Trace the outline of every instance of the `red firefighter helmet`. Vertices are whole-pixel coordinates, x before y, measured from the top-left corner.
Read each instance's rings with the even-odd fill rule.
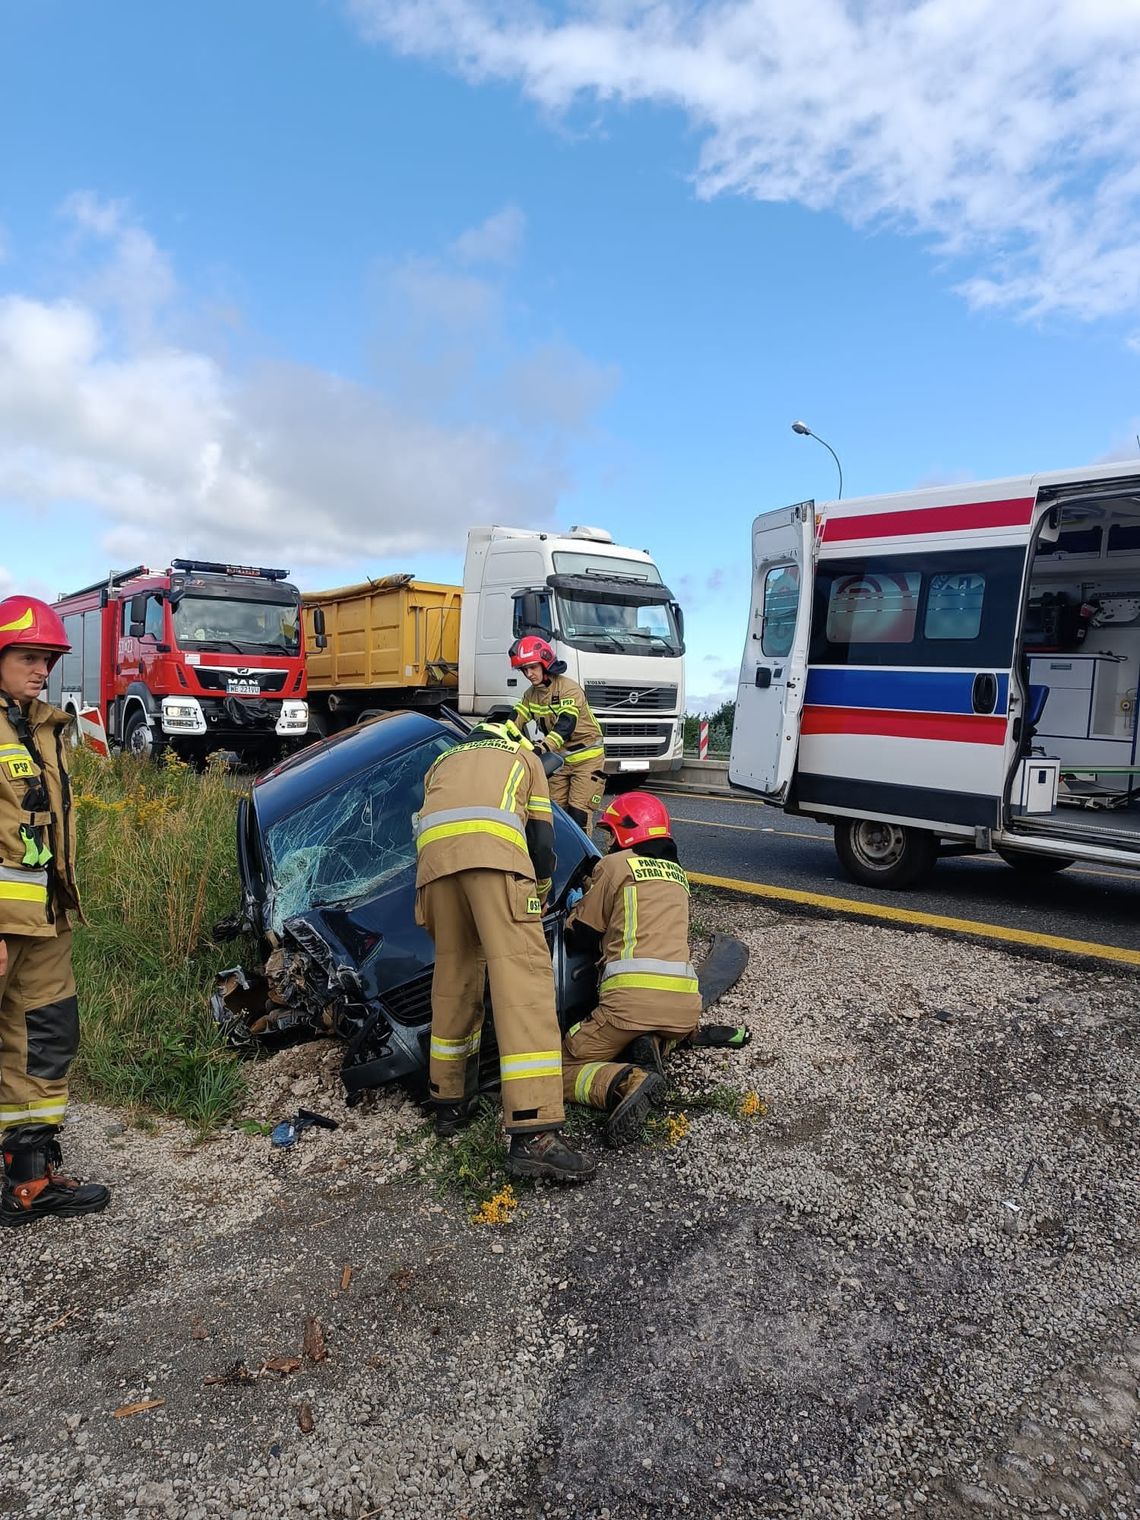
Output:
[[[10,596],[0,601],[0,655],[13,645],[31,646],[50,651],[49,668],[54,665],[61,655],[72,648],[62,621],[53,608],[39,599],[23,596]]]
[[[631,791],[615,798],[598,819],[598,825],[611,831],[619,848],[626,848],[653,840],[671,838],[671,821],[666,807],[656,796],[642,791]]]
[[[549,643],[540,637],[532,635],[526,635],[516,640],[510,651],[510,662],[512,667],[520,669],[533,664],[540,664],[547,673],[557,662],[555,652]]]

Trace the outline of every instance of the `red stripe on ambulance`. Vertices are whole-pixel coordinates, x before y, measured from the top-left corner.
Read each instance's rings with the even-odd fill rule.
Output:
[[[1005,741],[1007,718],[987,715],[936,713],[807,705],[802,711],[801,734],[861,735],[1000,745]]]
[[[1031,521],[1035,498],[1029,497],[921,509],[826,518],[823,527],[823,541],[829,543],[941,533],[955,533],[991,528],[1025,527]]]

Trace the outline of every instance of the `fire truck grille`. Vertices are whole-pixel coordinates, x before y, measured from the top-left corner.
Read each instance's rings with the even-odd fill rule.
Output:
[[[628,683],[613,683],[591,682],[586,684],[585,691],[588,701],[595,712],[608,712],[612,711],[633,712],[673,711],[676,706],[678,690],[676,685],[650,686],[640,686]]]
[[[203,690],[227,693],[229,679],[239,680],[246,679],[257,683],[262,693],[276,693],[283,690],[288,672],[277,670],[254,671],[247,677],[240,677],[235,669],[197,667],[196,675]]]

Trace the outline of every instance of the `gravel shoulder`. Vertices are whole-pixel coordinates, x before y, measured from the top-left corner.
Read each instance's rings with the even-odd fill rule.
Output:
[[[339,1101],[336,1049],[316,1044],[281,1053],[257,1067],[248,1115],[270,1123],[305,1105],[342,1120],[337,1132],[310,1131],[287,1153],[234,1128],[200,1145],[177,1123],[142,1132],[109,1110],[79,1103],[67,1133],[69,1161],[116,1188],[106,1215],[4,1234],[9,1299],[0,1342],[0,1513],[32,1520],[319,1516],[328,1520],[768,1516],[1140,1516],[1140,1129],[1140,979],[1019,957],[922,933],[806,918],[705,896],[699,912],[749,944],[751,965],[716,1016],[749,1022],[754,1042],[742,1052],[691,1052],[675,1060],[675,1138],[601,1156],[598,1180],[577,1192],[524,1191],[509,1226],[473,1226],[463,1201],[432,1178],[433,1141],[416,1106],[394,1091],[351,1111]],[[726,1109],[752,1091],[767,1109],[748,1119]]]

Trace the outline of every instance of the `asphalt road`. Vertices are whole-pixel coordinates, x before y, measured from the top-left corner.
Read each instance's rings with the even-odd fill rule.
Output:
[[[857,885],[842,872],[834,850],[830,828],[810,820],[788,816],[761,803],[733,798],[672,794],[667,798],[683,863],[693,872],[872,905],[888,910],[939,916],[1009,929],[1016,935],[1060,937],[1133,951],[1140,969],[1140,874],[1103,867],[1072,868],[1044,880],[1025,877],[992,855],[950,857],[940,861],[928,881],[919,889],[891,893]]]

